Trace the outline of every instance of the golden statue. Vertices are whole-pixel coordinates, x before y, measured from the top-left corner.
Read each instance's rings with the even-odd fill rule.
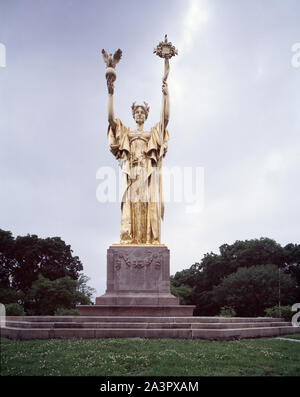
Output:
[[[165,69],[162,84],[162,107],[160,121],[149,131],[144,131],[144,124],[148,116],[150,108],[147,103],[138,105],[134,102],[131,107],[133,117],[136,123],[136,130],[131,130],[122,123],[114,114],[113,104],[114,84],[116,77],[115,67],[122,55],[120,48],[113,56],[102,50],[103,57],[107,67],[105,73],[108,89],[108,142],[111,151],[118,161],[122,171],[122,187],[120,244],[160,244],[160,226],[164,216],[164,205],[162,191],[162,159],[167,151],[169,135],[167,128],[169,117],[169,99],[168,86],[166,81],[169,73],[169,58],[177,54],[177,50],[167,39],[167,34],[164,39],[153,51],[165,60]]]

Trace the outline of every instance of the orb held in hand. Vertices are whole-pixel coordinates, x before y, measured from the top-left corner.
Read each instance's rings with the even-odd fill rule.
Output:
[[[154,48],[153,53],[154,53],[160,57],[165,59],[169,59],[174,56],[177,55],[178,55],[178,50],[173,46],[171,42],[168,42],[168,39],[166,34],[165,37],[164,41],[160,42],[157,46],[158,47]]]

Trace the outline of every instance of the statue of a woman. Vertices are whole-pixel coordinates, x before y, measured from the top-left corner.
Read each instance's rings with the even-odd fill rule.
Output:
[[[122,191],[121,214],[120,244],[160,244],[160,225],[164,215],[164,205],[162,195],[162,177],[161,173],[162,159],[166,153],[169,134],[166,128],[169,120],[169,95],[166,80],[169,69],[169,60],[165,58],[165,74],[162,86],[163,95],[161,117],[160,121],[149,131],[144,130],[144,125],[150,109],[147,103],[140,105],[133,103],[132,108],[133,117],[136,123],[136,127],[133,131],[123,125],[121,121],[114,116],[113,101],[114,90],[113,83],[116,77],[114,69],[108,67],[106,74],[108,89],[108,139],[110,150],[119,162],[122,172]]]

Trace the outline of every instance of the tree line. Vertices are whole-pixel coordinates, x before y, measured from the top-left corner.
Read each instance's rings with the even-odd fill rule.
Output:
[[[220,246],[218,255],[212,252],[205,254],[201,261],[171,276],[171,292],[179,298],[181,304],[196,305],[195,315],[211,316],[225,314],[241,316],[264,316],[267,309],[276,306],[284,307],[300,301],[300,245],[291,243],[283,246],[268,238],[237,241],[233,244],[224,244]],[[40,238],[36,235],[30,235],[13,237],[11,232],[0,229],[0,301],[7,307],[7,315],[55,315],[76,314],[75,306],[79,304],[92,304],[91,298],[95,290],[87,285],[89,278],[83,274],[83,266],[78,256],[74,256],[71,247],[59,237]]]
[[[232,244],[224,244],[220,246],[218,255],[212,252],[205,254],[201,261],[171,276],[171,290],[173,294],[179,297],[181,303],[196,305],[195,315],[203,315],[212,316],[220,314],[224,308],[239,316],[265,316],[266,309],[276,306],[291,305],[300,301],[300,245],[291,243],[284,246],[269,238],[261,238],[236,242]]]
[[[82,273],[83,266],[78,256],[74,256],[71,247],[64,242],[60,237],[41,238],[36,235],[30,235],[13,237],[11,232],[0,229],[0,302],[6,305],[7,315],[51,315],[76,314],[76,304],[90,304],[94,289],[87,285],[89,278]]]

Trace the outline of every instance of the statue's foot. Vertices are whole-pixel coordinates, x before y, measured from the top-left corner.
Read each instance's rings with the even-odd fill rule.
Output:
[[[119,243],[126,245],[124,244],[128,245],[126,244],[130,244],[133,242],[130,240],[121,240],[121,242]]]

